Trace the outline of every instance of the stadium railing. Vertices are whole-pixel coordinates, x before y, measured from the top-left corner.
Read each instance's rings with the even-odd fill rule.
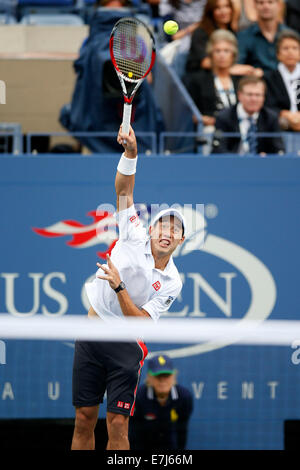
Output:
[[[63,132],[54,132],[50,133],[28,133],[26,136],[26,154],[32,154],[33,151],[32,146],[32,137],[72,137],[76,138],[83,137],[95,137],[101,139],[111,139],[111,143],[116,141],[116,132],[69,132],[71,133]],[[157,154],[157,137],[156,133],[152,132],[136,132],[137,140],[139,137],[149,139],[149,147],[142,153],[151,154]],[[120,153],[113,150],[109,153]]]
[[[0,152],[1,152],[1,148],[5,150],[7,149],[8,144],[7,140],[10,135],[12,138],[12,154],[18,155],[23,153],[23,138],[21,125],[18,123],[0,123],[0,137],[4,138],[3,144],[0,147]],[[7,152],[2,152],[3,153],[8,153]]]
[[[142,138],[143,142],[147,141],[147,145],[143,144],[143,150],[139,153],[144,153],[148,155],[166,155],[197,154],[197,156],[213,156],[218,154],[203,152],[203,147],[209,145],[213,137],[213,134],[209,135],[202,132],[175,132],[162,132],[158,135],[153,132],[136,132],[137,139]],[[32,145],[32,139],[38,137],[61,137],[72,138],[90,137],[102,139],[106,139],[106,142],[115,142],[116,138],[116,132],[102,132],[69,132],[27,133],[25,136],[26,145],[24,153],[28,155],[36,153]],[[257,133],[257,137],[268,139],[268,138],[281,137],[285,145],[285,151],[279,152],[278,155],[287,156],[300,156],[300,133],[290,132],[285,132],[281,133]],[[23,154],[23,137],[21,125],[16,123],[0,123],[0,137],[6,138],[12,136],[13,143],[11,153],[15,155]],[[240,137],[240,133],[224,133],[218,138],[235,138]],[[112,148],[111,152],[105,150],[105,153],[120,153]],[[1,153],[8,153],[7,150],[3,152],[4,144],[0,150]],[[185,148],[181,145],[184,140],[186,144]],[[176,142],[180,143],[176,149]],[[242,154],[235,153],[238,157]],[[171,141],[172,146],[168,145]]]

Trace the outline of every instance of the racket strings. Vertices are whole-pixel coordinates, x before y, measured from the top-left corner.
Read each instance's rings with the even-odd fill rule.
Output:
[[[153,44],[151,36],[146,28],[132,21],[128,21],[118,27],[114,34],[113,45],[113,52],[114,58],[120,71],[124,75],[124,79],[128,77],[132,80],[138,80],[145,76],[149,69],[151,64],[152,56]]]

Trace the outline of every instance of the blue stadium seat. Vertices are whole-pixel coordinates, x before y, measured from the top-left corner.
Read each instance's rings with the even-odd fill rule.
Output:
[[[19,21],[25,16],[33,14],[47,15],[50,14],[72,14],[77,13],[77,0],[18,0],[17,10],[17,14]]]
[[[0,14],[0,25],[9,24],[16,24],[17,22],[16,18],[13,16],[9,14]]]
[[[74,0],[19,0],[18,2],[19,6],[41,6],[47,7],[58,6],[56,7],[65,6],[74,6]]]
[[[0,12],[1,14],[5,14],[15,16],[17,4],[18,0],[0,0]]]
[[[81,26],[79,25],[84,25],[84,22],[80,16],[73,14],[69,14],[60,13],[56,14],[30,14],[23,16],[20,22],[21,24],[34,25],[76,25]]]

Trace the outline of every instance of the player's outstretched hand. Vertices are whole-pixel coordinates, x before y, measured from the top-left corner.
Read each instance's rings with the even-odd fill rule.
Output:
[[[124,147],[125,155],[128,158],[136,158],[137,154],[137,146],[136,137],[132,127],[130,125],[129,135],[122,132],[122,126],[120,126],[119,133],[118,132],[117,142]]]

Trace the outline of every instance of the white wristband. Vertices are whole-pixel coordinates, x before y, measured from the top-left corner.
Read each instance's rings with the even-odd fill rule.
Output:
[[[127,158],[123,152],[118,164],[117,169],[121,174],[126,175],[132,175],[136,173],[137,157],[133,159],[131,158]]]

